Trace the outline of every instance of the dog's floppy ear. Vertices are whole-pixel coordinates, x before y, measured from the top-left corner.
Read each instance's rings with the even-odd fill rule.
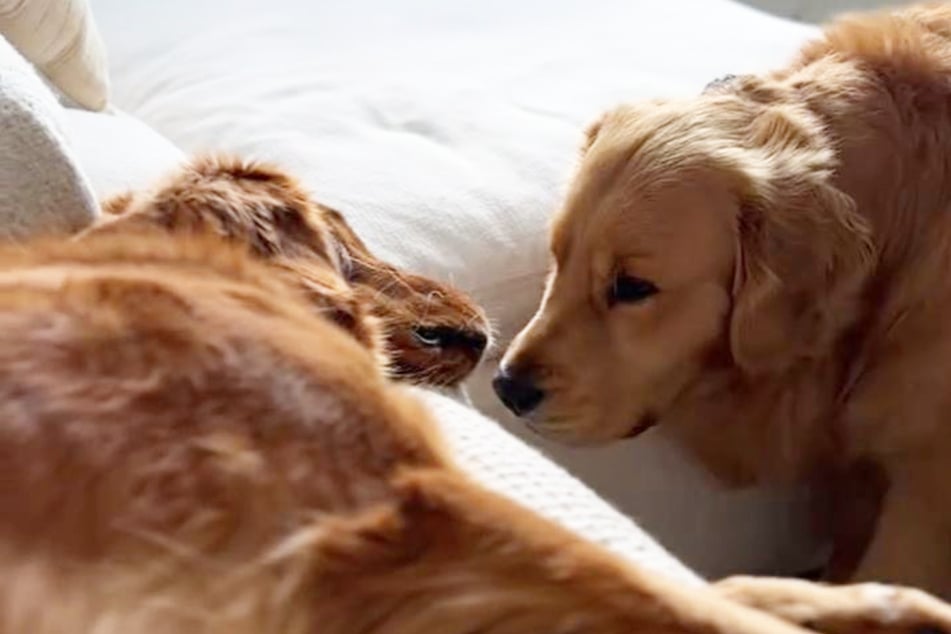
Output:
[[[746,191],[740,194],[741,208],[736,223],[736,259],[733,290],[734,304],[730,326],[730,345],[736,364],[749,374],[781,371],[799,360],[828,355],[830,345],[855,320],[863,286],[873,260],[874,248],[867,223],[857,212],[854,201],[831,183],[836,158],[819,127],[811,128],[813,122],[791,107],[767,107],[755,118],[750,131],[750,154],[744,166],[747,172]]]
[[[346,251],[352,257],[358,257],[375,259],[370,252],[364,243],[356,234],[346,221],[341,213],[333,209],[321,205],[320,210],[321,216],[334,240],[338,242],[339,247]]]
[[[343,277],[350,282],[367,282],[369,278],[393,274],[393,267],[381,261],[372,254],[365,244],[356,234],[339,211],[320,205],[320,211],[321,217],[330,237],[331,248],[336,262],[336,267]]]
[[[600,133],[606,115],[602,115],[586,127],[584,140],[581,146],[580,151],[581,156],[585,155],[594,143]]]

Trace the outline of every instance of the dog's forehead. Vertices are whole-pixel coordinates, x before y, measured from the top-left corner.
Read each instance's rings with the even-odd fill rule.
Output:
[[[708,179],[699,175],[697,179],[672,179],[653,183],[651,187],[641,187],[635,182],[630,183],[618,194],[603,194],[597,201],[586,200],[587,206],[568,203],[558,214],[551,237],[552,254],[560,267],[570,262],[585,262],[597,268],[602,260],[661,256],[669,249],[680,250],[684,237],[720,230],[713,227],[719,225],[718,217],[728,218],[724,214],[710,213],[710,209],[719,209],[728,202],[728,196],[707,183]]]
[[[576,252],[587,252],[596,246],[641,241],[653,243],[686,218],[685,208],[703,207],[705,191],[715,169],[707,158],[711,144],[706,133],[711,124],[696,116],[690,100],[648,102],[620,107],[606,114],[597,129],[597,137],[587,150],[563,206],[555,216],[551,236],[551,248],[556,260],[563,261]]]
[[[550,243],[552,254],[560,266],[573,259],[591,260],[597,254],[614,253],[619,247],[619,242],[625,243],[629,246],[634,242],[649,240],[656,234],[655,221],[656,214],[649,210],[647,204],[608,204],[594,206],[586,209],[568,206],[561,210],[556,217],[551,234]]]

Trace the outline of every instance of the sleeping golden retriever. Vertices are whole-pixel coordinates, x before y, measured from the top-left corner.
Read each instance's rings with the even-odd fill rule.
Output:
[[[243,250],[209,236],[175,237],[119,233],[0,250],[0,613],[0,634],[179,634],[354,634],[556,634],[807,634],[792,621],[829,634],[918,634],[951,631],[951,608],[920,592],[875,586],[831,588],[797,582],[740,579],[710,588],[685,588],[625,565],[598,548],[470,482],[448,459],[426,414],[399,384],[387,382],[372,354],[328,319],[315,314],[307,296]]]
[[[352,295],[351,310],[335,314],[338,322],[353,331],[355,310],[367,310],[382,323],[383,340],[377,343],[389,359],[388,369],[394,376],[411,382],[439,386],[456,386],[474,370],[490,340],[490,328],[484,312],[473,300],[455,288],[400,269],[375,257],[338,212],[315,203],[296,179],[276,168],[228,157],[200,157],[176,170],[150,191],[125,193],[104,202],[104,220],[86,233],[161,229],[175,233],[209,230],[249,247],[251,251],[306,287],[316,285],[316,298],[327,293],[328,276],[333,269],[338,273],[337,304],[344,294]],[[354,334],[366,343],[367,332],[358,332]]]
[[[502,400],[541,433],[572,443],[598,443],[633,436],[661,421],[718,475],[737,485],[763,481],[819,481],[832,497],[830,523],[838,544],[830,575],[907,583],[951,596],[951,168],[951,3],[844,17],[781,71],[718,82],[699,97],[621,106],[592,127],[578,174],[550,235],[554,266],[540,309],[508,350],[494,384]]]

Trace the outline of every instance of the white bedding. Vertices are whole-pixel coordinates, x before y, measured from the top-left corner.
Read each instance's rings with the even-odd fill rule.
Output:
[[[143,119],[186,150],[226,150],[277,161],[299,173],[322,201],[339,208],[378,254],[418,271],[452,281],[476,295],[497,322],[503,343],[528,317],[537,301],[547,263],[545,228],[571,170],[582,128],[606,107],[626,99],[694,93],[719,75],[756,70],[782,63],[814,31],[725,0],[483,0],[467,3],[445,0],[91,0],[109,51],[115,104]],[[547,448],[700,571],[715,576],[735,571],[789,573],[809,566],[817,545],[806,535],[798,496],[768,492],[726,493],[719,490],[656,435],[606,450],[580,453]],[[485,388],[490,365],[471,388],[475,403],[498,419],[505,418]]]

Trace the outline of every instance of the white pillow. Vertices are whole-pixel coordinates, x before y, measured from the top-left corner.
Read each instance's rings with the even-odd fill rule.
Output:
[[[78,162],[85,173],[99,201],[115,194],[152,187],[157,181],[185,161],[187,157],[182,151],[143,122],[117,110],[105,112],[92,112],[76,109],[65,109],[62,116],[63,124]]]
[[[0,33],[48,78],[57,89],[83,107],[97,110],[106,107],[109,90],[105,49],[94,22],[86,0],[0,0]]]
[[[775,18],[728,0],[547,0],[483,0],[474,4],[439,0],[269,0],[165,0],[158,2],[91,0],[110,51],[115,102],[153,126],[185,150],[219,149],[276,161],[298,173],[322,201],[340,209],[377,254],[410,269],[455,283],[475,295],[498,325],[502,345],[525,322],[538,300],[547,263],[546,228],[573,165],[584,126],[604,108],[626,99],[697,93],[711,78],[782,64],[815,29]],[[545,449],[657,535],[694,568],[711,575],[744,572],[792,573],[812,565],[815,545],[806,531],[799,491],[724,493],[654,434],[628,445],[583,453],[550,446]],[[507,419],[488,389],[489,363],[471,386],[475,405],[502,421]]]
[[[340,208],[378,254],[421,273],[449,280],[473,293],[488,309],[506,340],[524,321],[537,301],[546,264],[545,227],[573,164],[583,127],[603,109],[627,98],[693,93],[718,75],[766,67],[784,60],[812,30],[724,0],[558,0],[544,2],[485,0],[478,3],[447,3],[443,0],[332,0],[324,3],[307,0],[165,0],[161,2],[91,0],[111,54],[115,101],[187,150],[222,149],[278,161],[302,176],[327,204]]]

